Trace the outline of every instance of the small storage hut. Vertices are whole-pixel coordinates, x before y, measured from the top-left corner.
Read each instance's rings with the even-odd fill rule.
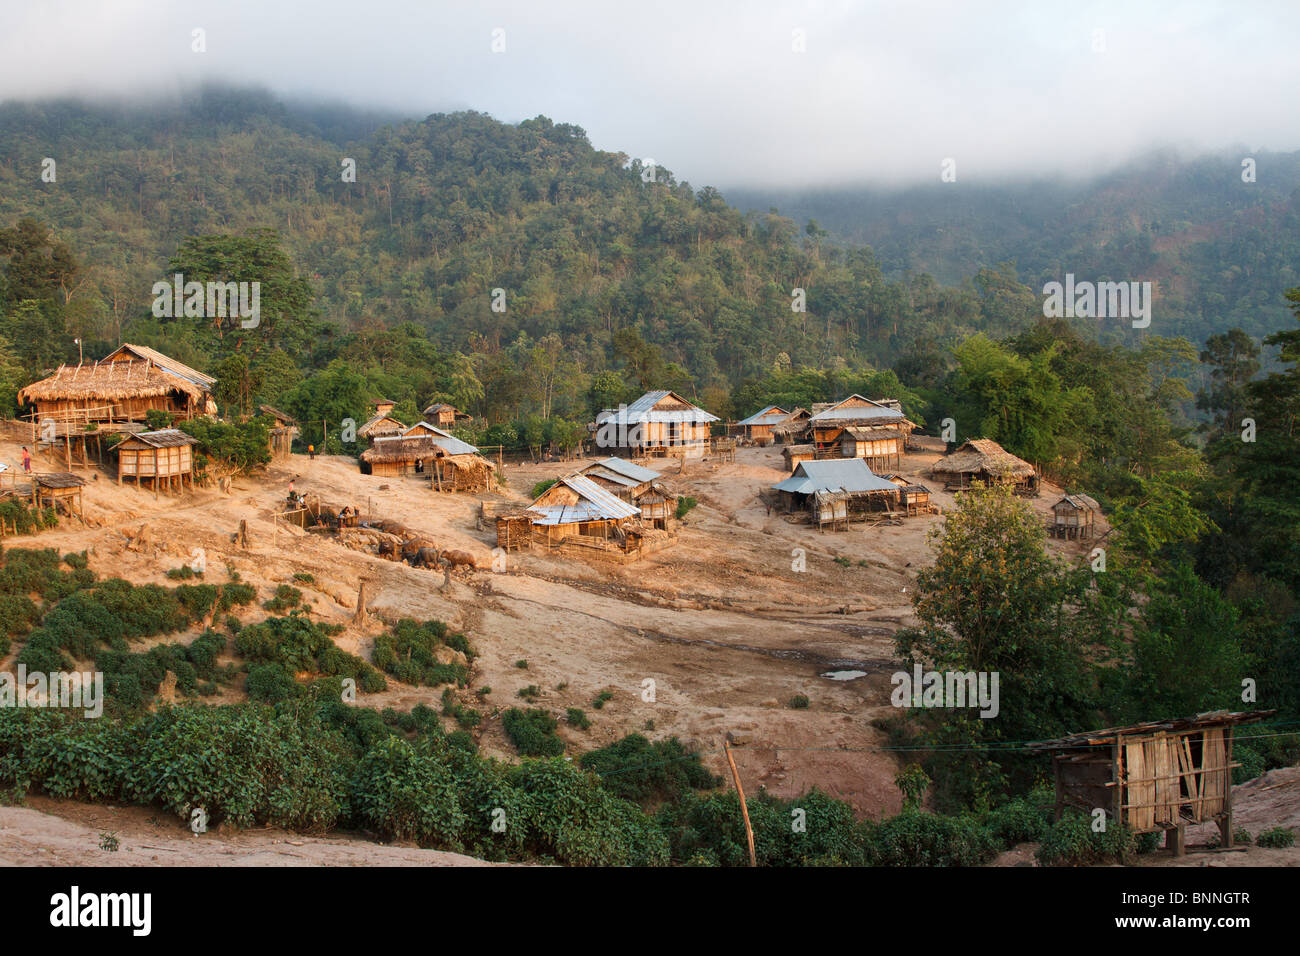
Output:
[[[930,490],[926,486],[914,483],[900,474],[889,474],[884,477],[899,487],[900,491],[900,509],[910,516],[937,512],[937,507],[932,503]]]
[[[32,474],[33,502],[37,509],[52,505],[56,507],[61,502],[68,513],[83,517],[82,493],[86,482],[83,477],[69,473]]]
[[[1097,502],[1086,494],[1066,494],[1052,506],[1053,520],[1050,530],[1052,536],[1069,539],[1088,539],[1094,536],[1096,518],[1100,515],[1101,509]]]
[[[264,404],[259,406],[259,411],[274,420],[275,424],[270,430],[268,440],[268,447],[274,459],[282,459],[288,457],[291,453],[293,441],[300,435],[301,431],[299,424],[293,417],[269,405]]]
[[[472,416],[459,410],[447,403],[434,403],[427,407],[423,413],[425,421],[441,428],[448,429],[458,424],[466,423],[472,420]]]
[[[118,484],[122,483],[124,478],[133,478],[139,483],[144,479],[151,480],[156,495],[161,487],[172,489],[183,489],[187,477],[193,482],[193,446],[197,444],[197,439],[177,429],[165,429],[156,431],[136,433],[122,440],[117,446],[118,458]]]
[[[1029,744],[1030,749],[1053,752],[1057,819],[1068,806],[1090,813],[1101,807],[1110,819],[1140,833],[1165,830],[1167,843],[1177,856],[1183,853],[1184,828],[1188,823],[1217,822],[1222,836],[1222,847],[1233,846],[1232,807],[1233,732],[1236,726],[1263,719],[1276,711],[1245,712],[1216,711],[1191,718],[1151,722],[1090,732]]]
[[[786,465],[792,473],[800,463],[817,459],[816,448],[813,444],[787,445],[782,452]]]
[[[1031,464],[1009,453],[996,442],[988,439],[971,439],[932,466],[932,474],[945,479],[945,489],[950,491],[967,489],[977,484],[1007,484],[1012,486],[1017,494],[1036,496],[1039,492],[1039,476]]]

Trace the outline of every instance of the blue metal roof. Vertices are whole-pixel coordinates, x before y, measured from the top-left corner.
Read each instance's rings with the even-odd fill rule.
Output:
[[[873,473],[862,458],[814,460],[800,462],[791,476],[774,486],[775,490],[803,494],[812,494],[818,491],[844,491],[849,492],[882,491],[897,492],[897,485]]]
[[[739,426],[776,424],[788,417],[790,413],[775,405],[770,405],[751,416],[738,422]]]

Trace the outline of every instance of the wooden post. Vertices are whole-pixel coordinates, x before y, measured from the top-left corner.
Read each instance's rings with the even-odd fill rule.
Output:
[[[366,619],[366,582],[363,578],[359,584],[359,590],[356,609],[351,622],[356,625],[364,624]]]
[[[756,867],[755,849],[752,829],[748,813],[746,801],[736,765],[731,753],[729,740],[724,737],[724,751],[731,769],[734,783],[738,792],[746,834],[751,867]]]

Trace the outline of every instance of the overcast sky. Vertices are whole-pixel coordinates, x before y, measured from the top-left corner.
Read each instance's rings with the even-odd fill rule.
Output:
[[[1170,146],[1192,152],[1233,147],[1281,150],[1300,149],[1300,55],[1300,2],[1253,0],[1194,3],[1068,0],[891,2],[728,0],[510,0],[3,0],[0,6],[0,99],[65,94],[170,94],[206,80],[262,85],[288,96],[310,95],[402,110],[417,118],[439,110],[476,109],[511,122],[541,114],[584,127],[597,147],[657,161],[694,185],[802,185],[938,180],[942,159],[954,158],[960,182],[1000,176],[1032,177],[1097,171],[1151,147]],[[192,52],[194,29],[205,30],[206,53]],[[504,31],[504,52],[492,51],[497,29]]]

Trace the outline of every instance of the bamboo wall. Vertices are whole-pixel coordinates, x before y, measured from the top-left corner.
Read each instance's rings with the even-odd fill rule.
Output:
[[[138,479],[142,478],[171,477],[191,474],[193,462],[191,446],[187,445],[169,447],[133,449],[129,448],[119,448],[119,479],[126,477]]]

